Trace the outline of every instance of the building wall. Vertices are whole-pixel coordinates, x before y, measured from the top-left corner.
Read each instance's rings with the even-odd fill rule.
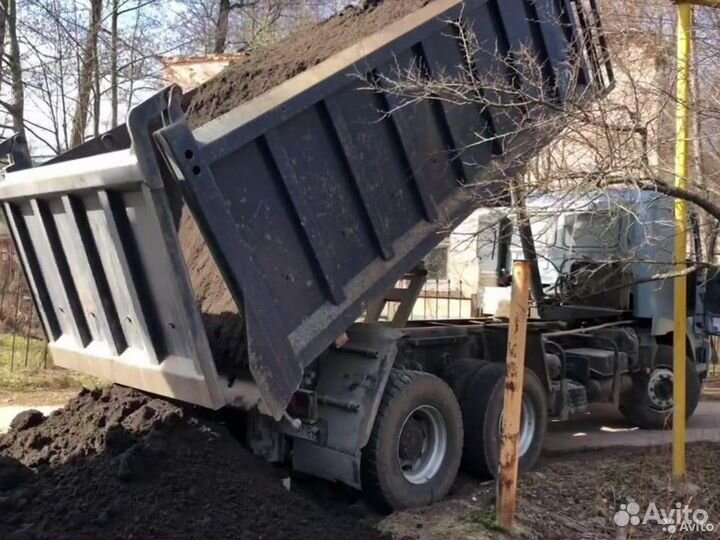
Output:
[[[186,92],[198,87],[217,75],[231,63],[240,61],[247,56],[243,53],[225,53],[201,56],[182,56],[164,57],[160,59],[163,65],[163,78],[169,84],[177,85]]]

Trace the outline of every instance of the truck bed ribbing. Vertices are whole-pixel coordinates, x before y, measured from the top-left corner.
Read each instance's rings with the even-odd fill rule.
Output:
[[[181,254],[171,202],[176,181],[233,296],[244,304],[250,370],[268,410],[278,419],[301,380],[303,368],[317,358],[361,313],[440,242],[446,229],[502,190],[489,174],[491,162],[500,157],[517,161],[522,156],[495,156],[502,149],[490,142],[470,147],[459,160],[455,151],[477,141],[477,133],[490,131],[500,138],[515,127],[502,120],[507,111],[456,106],[431,100],[396,109],[396,96],[364,90],[363,76],[396,76],[397,70],[419,65],[428,76],[491,71],[515,78],[502,58],[519,58],[528,51],[544,65],[548,95],[566,96],[577,68],[574,90],[590,98],[606,89],[611,77],[599,60],[596,19],[582,1],[436,0],[304,72],[192,130],[182,112],[177,94],[161,95],[133,110],[128,120],[132,148],[11,174],[0,186],[0,195],[32,283],[57,362],[143,389],[215,407],[228,401],[213,361]],[[465,50],[456,37],[457,23],[477,36],[478,50]],[[232,88],[217,103],[232,102]]]
[[[338,52],[388,25],[428,4],[431,0],[400,0],[380,1],[362,2],[364,7],[350,6],[323,22],[300,30],[272,47],[251,52],[241,61],[223,71],[221,75],[202,86],[190,98],[186,115],[191,127],[201,126],[272,88],[318,64]],[[181,223],[180,238],[195,293],[200,304],[212,351],[220,370],[229,376],[242,375],[242,371],[247,369],[247,355],[243,315],[215,264],[202,235],[189,215],[185,214]]]

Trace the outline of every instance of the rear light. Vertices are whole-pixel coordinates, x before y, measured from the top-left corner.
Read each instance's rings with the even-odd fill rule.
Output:
[[[292,396],[288,405],[287,412],[291,417],[300,419],[305,422],[313,423],[317,421],[317,402],[315,392],[304,390],[299,390]]]

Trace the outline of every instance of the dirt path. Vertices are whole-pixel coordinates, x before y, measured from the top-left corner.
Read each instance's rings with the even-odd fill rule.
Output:
[[[21,391],[12,391],[0,389],[0,407],[5,406],[32,406],[40,404],[45,405],[63,405],[76,395],[81,388],[76,389],[62,390],[43,390]]]
[[[703,386],[703,390],[702,399],[716,401],[720,401],[720,376],[714,376],[707,379]]]
[[[587,412],[573,417],[563,422],[551,422],[545,439],[544,450],[553,452],[564,453],[575,451],[613,447],[646,447],[670,444],[672,440],[672,430],[648,430],[640,429],[631,423],[612,404],[591,404]],[[690,443],[699,442],[711,442],[720,443],[720,401],[702,400],[687,424],[686,440]]]

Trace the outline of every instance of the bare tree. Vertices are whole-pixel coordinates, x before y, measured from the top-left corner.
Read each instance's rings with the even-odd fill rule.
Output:
[[[641,10],[643,2],[610,3],[604,18],[616,82],[614,89],[602,99],[589,101],[577,72],[564,81],[525,49],[514,49],[500,61],[496,70],[473,70],[473,59],[499,55],[497,42],[487,42],[448,20],[448,34],[457,35],[468,62],[446,72],[432,73],[419,58],[369,80],[366,89],[392,95],[393,107],[385,113],[389,115],[430,102],[444,108],[466,108],[468,115],[479,115],[492,128],[477,130],[472,141],[464,140],[461,147],[450,149],[465,169],[475,170],[475,178],[467,187],[495,186],[497,198],[478,200],[478,206],[501,206],[506,209],[494,215],[491,227],[508,216],[523,226],[523,205],[539,201],[551,206],[551,215],[536,224],[550,227],[560,213],[605,206],[605,210],[587,210],[599,214],[592,230],[605,231],[604,216],[632,212],[619,193],[651,192],[647,205],[677,197],[690,202],[697,223],[696,234],[713,237],[720,219],[720,186],[716,171],[708,171],[707,159],[683,189],[674,186],[674,114],[677,104],[674,94],[675,71],[673,51],[672,19],[659,10]],[[592,269],[596,273],[642,261],[656,268],[656,272],[641,279],[655,281],[690,273],[714,261],[713,252],[694,253],[692,269],[673,266],[671,253],[675,232],[670,205],[662,230],[642,240],[643,246],[629,246],[621,258]],[[716,92],[703,91],[710,97],[692,104],[694,114],[703,120],[699,138],[717,139],[707,126],[717,124]],[[718,34],[697,60],[696,72],[718,84],[720,80],[715,63]],[[481,146],[503,154],[503,159],[494,161],[490,167],[473,159]],[[587,295],[599,294],[598,286],[613,287],[608,281],[578,277],[572,287],[577,294],[579,284],[592,283],[595,289],[583,291]],[[554,233],[545,237],[542,230],[533,230],[533,235],[520,234],[520,244],[529,236],[546,243],[539,251],[548,251],[556,242]],[[649,253],[665,253],[659,260],[648,260]],[[688,239],[689,250],[695,238]],[[561,91],[564,99],[556,99]]]
[[[8,0],[0,0],[0,51],[4,51],[5,45],[6,27],[8,7]],[[4,62],[0,59],[0,86],[2,83],[2,79]]]
[[[330,16],[349,4],[353,0],[235,0],[216,0],[209,2],[202,0],[181,0],[178,11],[184,23],[177,29],[185,45],[181,52],[188,54],[211,54],[265,46],[295,30],[306,22],[319,20]]]
[[[4,28],[10,41],[10,53],[7,57],[11,78],[11,96],[12,101],[0,100],[0,105],[2,105],[10,115],[12,119],[12,125],[15,132],[24,134],[25,130],[24,120],[25,100],[23,82],[23,76],[18,38],[18,26],[17,7],[16,0],[4,0],[4,11],[6,14]]]
[[[88,10],[89,3],[79,0],[29,0],[20,4],[13,33],[11,12],[8,8],[5,54],[0,70],[5,76],[5,86],[0,88],[0,110],[5,109],[7,121],[2,123],[2,135],[6,136],[15,131],[26,130],[34,154],[41,159],[64,151],[86,135],[86,131],[97,134],[117,124],[127,109],[162,86],[161,65],[156,56],[177,49],[181,37],[176,28],[157,8],[161,0],[110,0],[106,14],[97,11],[100,0],[94,6],[95,12]],[[89,72],[84,64],[90,59]]]
[[[118,59],[119,37],[118,31],[119,9],[118,0],[112,0],[111,17],[110,60],[110,81],[111,103],[111,128],[118,126],[118,108],[119,104],[118,97]]]
[[[257,0],[241,0],[234,2],[227,0],[219,0],[218,15],[215,31],[215,39],[213,52],[217,54],[225,52],[227,44],[229,28],[229,24],[231,11],[245,8],[257,4]]]
[[[83,52],[79,83],[77,103],[73,119],[71,141],[72,147],[81,144],[84,140],[88,117],[90,98],[93,87],[94,76],[98,68],[98,38],[100,31],[102,16],[102,0],[91,0],[90,21],[87,38]]]

